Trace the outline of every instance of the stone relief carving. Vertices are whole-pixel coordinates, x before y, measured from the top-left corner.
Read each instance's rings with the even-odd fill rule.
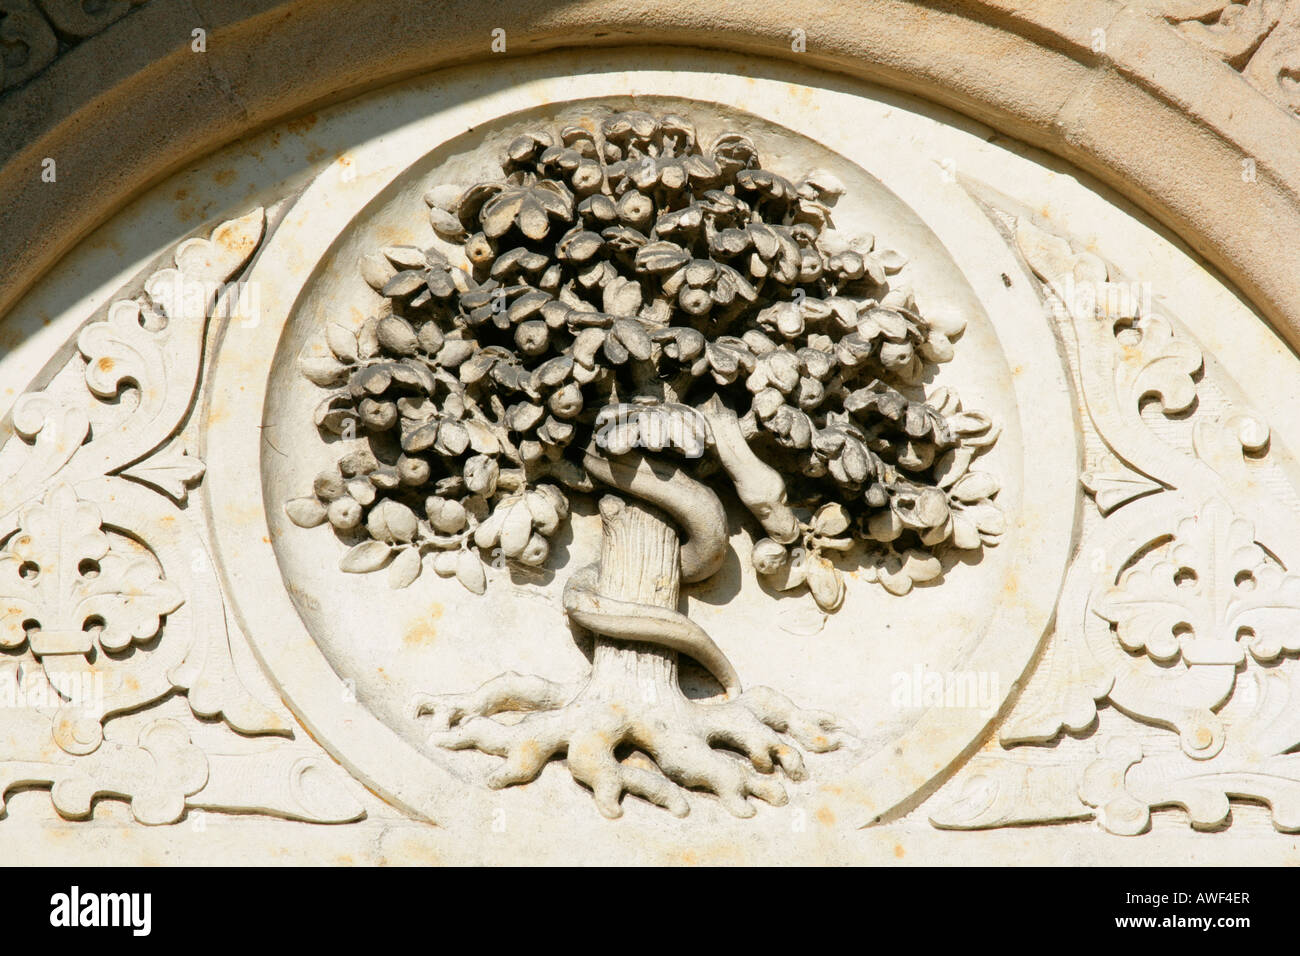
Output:
[[[20,85],[46,68],[61,53],[73,45],[100,32],[147,0],[108,0],[93,4],[75,0],[0,0],[0,49],[5,53],[0,59],[0,92]]]
[[[202,528],[203,517],[188,506],[188,489],[201,479],[205,468],[181,433],[196,397],[210,322],[233,293],[230,284],[261,243],[266,215],[260,209],[177,246],[171,264],[149,275],[139,293],[113,302],[103,319],[84,326],[76,340],[77,353],[40,389],[21,396],[14,407],[0,461],[0,738],[0,801],[17,786],[49,786],[55,808],[67,818],[87,817],[100,795],[126,799],[140,823],[173,823],[189,809],[258,810],[298,819],[328,822],[356,819],[363,813],[338,770],[317,750],[294,742],[291,722],[250,693],[235,668],[220,587]],[[225,722],[231,751],[209,753],[191,738],[199,717]],[[142,726],[133,744],[105,731],[128,713]],[[183,710],[168,705],[178,694],[188,706]]]
[[[821,171],[792,181],[764,168],[748,139],[728,133],[704,150],[686,120],[625,112],[592,127],[535,130],[513,141],[498,180],[436,187],[426,196],[438,248],[388,247],[361,260],[362,276],[378,295],[378,314],[355,328],[331,321],[299,364],[304,377],[327,392],[314,424],[347,452],[284,510],[301,528],[332,527],[345,572],[383,572],[398,591],[429,569],[484,595],[489,564],[537,574],[575,496],[600,492],[601,559],[570,576],[563,613],[595,641],[590,675],[574,685],[507,671],[470,692],[415,699],[433,745],[505,758],[486,778],[491,788],[529,783],[557,757],[611,817],[628,793],[684,815],[688,787],[709,790],[737,817],[786,798],[776,769],[795,781],[809,773],[803,752],[855,746],[855,731],[833,713],[803,709],[771,687],[747,687],[709,634],[678,610],[682,584],[710,577],[727,547],[722,493],[733,492],[763,530],[750,562],[773,588],[800,593],[823,614],[842,608],[850,570],[898,595],[937,578],[939,554],[996,545],[1002,526],[996,478],[973,467],[998,430],[945,389],[926,389],[928,368],[949,358],[962,327],[919,314],[900,258],[867,237],[843,237],[831,221],[839,183]],[[1013,236],[1063,331],[1092,444],[1080,480],[1092,503],[1046,652],[991,748],[976,755],[925,809],[937,827],[974,828],[1094,818],[1111,833],[1141,834],[1161,807],[1181,807],[1197,829],[1227,826],[1235,799],[1266,803],[1278,830],[1300,830],[1293,693],[1300,595],[1296,469],[1257,414],[1235,406],[1194,342],[1114,267],[1023,220]],[[60,815],[85,819],[101,795],[126,799],[140,823],[171,823],[193,809],[253,811],[325,823],[361,817],[339,769],[245,687],[233,661],[220,581],[190,495],[206,470],[187,434],[208,339],[267,226],[260,209],[177,247],[166,264],[79,332],[71,359],[15,404],[0,461],[0,704],[9,750],[0,754],[0,793],[44,785]],[[718,683],[714,700],[689,699],[679,685],[679,654],[698,661]],[[230,752],[194,734],[194,716],[222,721]],[[127,714],[138,718],[126,734],[104,732]]]
[[[1077,377],[1088,420],[1103,445],[1081,480],[1098,509],[1065,580],[1047,656],[999,733],[1003,752],[983,752],[952,784],[930,819],[941,827],[968,828],[1094,817],[1111,833],[1145,832],[1157,807],[1182,807],[1195,828],[1226,826],[1234,797],[1265,803],[1279,830],[1295,830],[1300,778],[1292,748],[1299,743],[1293,697],[1300,577],[1294,575],[1297,522],[1294,467],[1271,447],[1269,428],[1259,416],[1213,394],[1200,349],[1100,259],[1021,220],[1015,241],[1074,339]],[[1214,397],[1215,414],[1202,408],[1202,393]]]
[[[1162,0],[1162,11],[1167,21],[1175,25],[1184,36],[1213,52],[1236,70],[1262,94],[1292,112],[1300,111],[1300,88],[1296,85],[1300,72],[1300,5],[1293,0],[1247,0],[1243,3],[1224,0]]]
[[[832,175],[815,171],[794,182],[763,167],[749,138],[728,132],[703,149],[689,121],[628,111],[586,124],[528,131],[510,143],[499,180],[436,186],[426,197],[440,248],[390,247],[362,258],[362,275],[382,299],[381,312],[356,329],[331,321],[321,349],[302,358],[301,373],[329,393],[317,409],[315,425],[350,449],[307,496],[285,502],[286,514],[303,529],[328,524],[349,547],[339,565],[345,572],[385,571],[393,588],[409,586],[427,565],[478,595],[486,590],[485,560],[526,570],[544,565],[573,495],[612,491],[599,502],[604,532],[599,562],[574,573],[564,589],[564,611],[575,626],[596,635],[590,676],[582,687],[506,672],[471,692],[417,699],[436,745],[505,757],[487,781],[496,788],[530,782],[559,755],[606,816],[619,816],[625,792],[685,815],[685,787],[708,789],[736,816],[753,816],[750,796],[778,805],[787,797],[773,770],[801,780],[807,771],[798,749],[831,751],[851,739],[851,730],[831,714],[803,710],[769,687],[744,690],[733,665],[706,632],[678,610],[680,585],[713,577],[727,551],[726,514],[715,487],[732,490],[764,531],[751,562],[778,590],[806,588],[820,610],[834,613],[846,599],[842,568],[858,568],[895,595],[941,575],[938,551],[974,552],[997,543],[1004,527],[995,477],[970,466],[998,435],[988,416],[965,410],[950,389],[924,390],[927,369],[949,359],[962,323],[919,315],[898,256],[866,236],[846,237],[833,228],[831,209],[843,188]],[[704,704],[687,698],[678,685],[678,654],[686,654],[712,673],[725,699]],[[526,714],[515,724],[492,719],[505,711]],[[738,750],[752,767],[718,751]]]

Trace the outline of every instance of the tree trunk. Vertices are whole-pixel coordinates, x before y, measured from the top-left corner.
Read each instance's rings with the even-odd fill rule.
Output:
[[[597,593],[615,599],[677,610],[680,594],[680,539],[674,526],[661,510],[639,501],[608,495],[600,500],[603,533]],[[668,702],[680,696],[677,671],[678,655],[674,650],[650,644],[610,638],[596,634],[591,678],[584,694],[617,703],[637,701],[648,704]]]

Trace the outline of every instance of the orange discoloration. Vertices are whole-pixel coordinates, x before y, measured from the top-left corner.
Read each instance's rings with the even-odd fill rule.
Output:
[[[823,805],[815,812],[814,817],[818,823],[827,826],[832,826],[835,822],[835,816],[828,806]]]
[[[436,622],[443,616],[445,609],[440,603],[434,602],[431,606],[427,615],[422,618],[405,632],[403,636],[403,643],[408,647],[421,647],[433,645],[437,634]]]
[[[898,859],[903,859],[905,856],[905,851],[901,844],[894,846],[894,856]]]
[[[257,233],[234,229],[219,228],[213,235],[213,240],[218,247],[229,251],[240,258],[245,258],[251,254],[259,241],[260,237]]]
[[[297,134],[302,134],[311,130],[318,123],[318,117],[316,113],[311,113],[290,121],[285,124],[285,128],[290,132]]]
[[[232,169],[222,169],[213,174],[213,178],[216,183],[221,186],[227,186],[234,182],[237,177],[236,171]]]

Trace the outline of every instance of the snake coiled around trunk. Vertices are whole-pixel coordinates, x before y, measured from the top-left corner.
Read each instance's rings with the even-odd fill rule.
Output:
[[[674,465],[637,454],[609,458],[589,449],[583,462],[588,474],[617,491],[659,507],[675,521],[683,537],[680,553],[681,580],[688,583],[706,579],[719,571],[727,548],[725,511],[717,495]],[[610,638],[660,645],[690,656],[710,672],[731,698],[741,694],[740,678],[728,658],[702,628],[676,609],[614,599],[598,592],[599,563],[580,568],[565,585],[563,604],[570,619],[583,628]]]

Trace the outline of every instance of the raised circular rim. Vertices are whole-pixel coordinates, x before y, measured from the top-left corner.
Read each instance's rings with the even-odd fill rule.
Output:
[[[511,94],[533,107],[537,91],[515,86],[430,116],[422,137],[407,129],[362,143],[349,155],[356,168],[374,172],[346,182],[327,172],[308,187],[270,237],[245,281],[259,283],[263,317],[237,344],[216,354],[206,416],[208,474],[205,483],[222,570],[238,618],[262,664],[308,732],[368,787],[408,813],[451,826],[485,815],[452,796],[465,785],[355,702],[302,621],[279,569],[262,496],[261,459],[267,453],[262,430],[270,366],[283,327],[322,259],[355,216],[415,161],[468,128],[521,110],[509,106]],[[1068,434],[1076,444],[1075,455],[1058,454],[1022,461],[1025,508],[1003,546],[1018,548],[1008,574],[1019,583],[961,666],[997,674],[1005,708],[1034,658],[1049,623],[1070,550],[1077,499],[1077,437],[1064,366],[1041,360],[1059,353],[1038,301],[1023,283],[1009,290],[998,278],[1014,260],[995,230],[959,188],[940,197],[921,183],[900,178],[903,158],[853,156],[792,103],[764,112],[764,119],[821,143],[861,166],[911,207],[949,250],[958,267],[985,264],[977,276],[962,270],[990,317],[1011,369],[1025,451],[1031,435]],[[862,825],[923,800],[951,768],[980,743],[998,714],[975,710],[930,710],[886,751],[819,789],[836,819]],[[689,75],[648,72],[602,74],[603,92],[595,95],[586,76],[547,79],[547,103],[590,99],[594,96],[661,95],[699,99]],[[728,102],[714,83],[708,101],[752,113],[747,103]],[[952,215],[953,201],[967,202],[966,216]],[[1043,500],[1029,508],[1031,489]],[[1000,258],[1004,265],[994,269],[987,260]],[[1031,532],[1040,544],[1023,540]]]

